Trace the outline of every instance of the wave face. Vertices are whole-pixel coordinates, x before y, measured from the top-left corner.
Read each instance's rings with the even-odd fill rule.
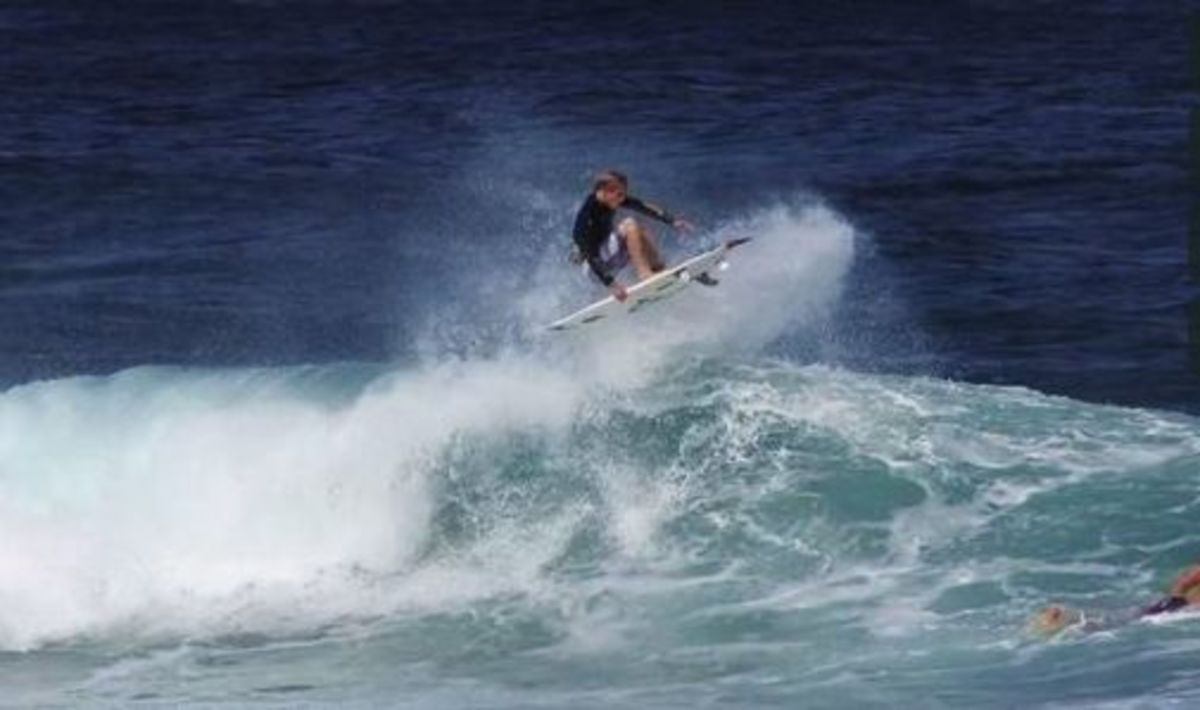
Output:
[[[1094,701],[1122,693],[1187,700],[1195,650],[1193,622],[1135,626],[1102,639],[1033,644],[1021,632],[1027,614],[1052,598],[1087,607],[1125,607],[1151,597],[1189,557],[1200,473],[1200,424],[1187,416],[1081,403],[1028,390],[862,373],[747,354],[736,342],[767,337],[762,320],[743,331],[736,315],[692,301],[698,321],[639,344],[640,362],[598,366],[617,333],[504,355],[395,368],[350,366],[211,371],[152,368],[19,386],[0,395],[0,641],[10,702],[234,701],[385,703],[412,696],[419,705],[491,707],[717,704],[908,706],[935,696],[952,705]],[[849,263],[851,234],[817,212],[777,222],[791,238],[829,240],[828,256],[799,259],[790,268],[834,272],[826,285],[781,295],[778,328],[817,322],[837,291],[836,265]]]
[[[547,469],[562,452],[539,448],[505,465],[525,471],[517,481],[487,469],[516,440],[570,442],[574,428],[590,424],[608,399],[654,384],[665,369],[702,356],[752,346],[828,309],[852,253],[853,231],[827,209],[814,206],[796,213],[782,207],[728,228],[754,228],[759,250],[741,263],[743,280],[731,279],[720,292],[657,305],[658,315],[571,338],[546,337],[542,312],[509,314],[539,345],[489,358],[474,357],[397,369],[353,365],[228,371],[139,368],[107,377],[74,378],[15,387],[0,396],[0,460],[6,463],[0,483],[0,574],[5,613],[0,620],[0,648],[22,650],[80,636],[201,634],[292,620],[301,627],[356,610],[341,605],[365,580],[403,574],[474,546],[460,538],[476,525],[492,526],[505,515],[503,510],[471,511],[463,507],[485,492],[503,499],[530,494],[539,486],[576,476],[581,487],[595,475],[584,467],[562,475]],[[549,282],[542,294],[550,306],[581,293],[577,284]],[[753,300],[761,316],[748,323],[738,312]],[[317,595],[306,614],[295,614],[308,595]],[[513,530],[528,536],[527,524]]]

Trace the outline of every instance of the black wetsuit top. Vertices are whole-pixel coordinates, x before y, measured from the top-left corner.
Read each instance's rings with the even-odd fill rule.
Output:
[[[1142,618],[1173,613],[1189,607],[1189,603],[1186,598],[1169,596],[1160,599],[1154,603],[1146,607],[1114,612],[1094,614],[1084,618],[1083,630],[1090,632],[1107,630]]]
[[[1175,612],[1190,605],[1186,598],[1175,596],[1168,596],[1145,608],[1140,611],[1140,616],[1152,616],[1167,613]]]
[[[613,275],[606,272],[600,257],[601,246],[614,230],[615,211],[599,201],[594,194],[590,194],[580,209],[576,219],[573,231],[573,239],[582,256],[602,283],[609,286],[614,280]],[[674,223],[675,218],[665,211],[649,205],[632,196],[627,196],[620,207],[636,211],[668,224]]]

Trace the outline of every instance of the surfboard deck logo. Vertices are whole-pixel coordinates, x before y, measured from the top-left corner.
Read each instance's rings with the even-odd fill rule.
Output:
[[[677,265],[664,270],[628,288],[625,302],[617,301],[614,296],[609,296],[550,324],[547,329],[557,331],[570,330],[603,321],[614,316],[632,314],[652,304],[669,298],[685,288],[694,280],[711,286],[717,283],[708,272],[719,267],[724,262],[727,252],[750,241],[749,236],[725,241],[721,245],[692,257]]]

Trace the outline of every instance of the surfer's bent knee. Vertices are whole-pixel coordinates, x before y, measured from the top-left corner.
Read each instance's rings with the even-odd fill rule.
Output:
[[[625,239],[643,239],[645,236],[645,230],[641,224],[633,217],[625,217],[619,224],[617,230],[619,235]]]

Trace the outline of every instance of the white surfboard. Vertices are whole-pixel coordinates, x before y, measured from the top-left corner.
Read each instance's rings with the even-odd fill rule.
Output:
[[[664,270],[628,288],[626,301],[620,302],[611,296],[590,305],[549,325],[548,329],[559,331],[570,330],[602,322],[613,317],[634,313],[649,305],[673,296],[702,274],[706,274],[723,263],[726,255],[730,250],[747,242],[750,238],[740,238],[727,241],[717,247],[693,257],[673,267]]]

